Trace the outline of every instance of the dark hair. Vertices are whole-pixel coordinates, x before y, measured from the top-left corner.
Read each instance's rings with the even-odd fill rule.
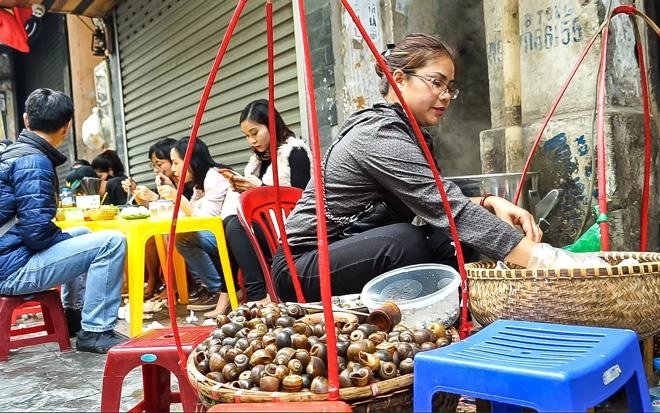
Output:
[[[66,125],[73,117],[73,104],[70,97],[61,92],[46,88],[40,88],[32,92],[25,101],[25,112],[27,115],[27,126],[30,130],[48,133],[52,133],[57,131]]]
[[[193,182],[195,188],[204,190],[204,181],[208,170],[215,167],[220,168],[229,168],[226,165],[216,162],[212,157],[206,144],[199,139],[196,139],[194,148],[190,160],[189,168],[193,175]],[[188,147],[189,138],[183,138],[177,142],[174,148],[182,160],[184,158]]]
[[[454,51],[445,43],[438,38],[434,36],[421,33],[413,33],[404,37],[400,42],[395,45],[388,45],[388,49],[382,54],[391,73],[398,68],[404,72],[411,72],[442,56],[448,56],[456,66]],[[376,64],[376,72],[381,79],[380,86],[380,93],[384,96],[388,93],[390,85],[387,78],[384,74],[380,67]]]
[[[94,169],[103,172],[108,172],[111,168],[113,171],[113,176],[123,176],[125,171],[124,166],[115,150],[107,149],[97,156],[92,160],[91,165]]]
[[[86,166],[91,166],[90,162],[84,159],[76,159],[72,164],[72,168]]]
[[[247,119],[258,124],[269,127],[269,109],[268,100],[264,99],[259,99],[248,104],[243,110],[240,115],[239,124]],[[278,146],[286,142],[287,138],[296,136],[287,126],[278,111],[274,109],[276,140]],[[257,155],[260,159],[264,154],[254,151]]]
[[[163,138],[150,146],[148,153],[149,160],[153,156],[159,159],[171,161],[170,153],[172,148],[177,144],[177,140],[172,138]]]

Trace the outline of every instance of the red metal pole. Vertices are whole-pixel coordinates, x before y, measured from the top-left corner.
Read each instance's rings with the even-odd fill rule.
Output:
[[[190,135],[188,146],[182,167],[181,177],[184,177],[188,169],[192,153],[204,112],[216,75],[227,49],[238,20],[247,0],[238,0],[236,8],[224,35],[213,65],[210,72],[199,103]],[[175,239],[177,220],[183,188],[183,178],[178,184],[168,243],[167,254],[167,270],[166,274],[167,282],[167,295],[169,304],[168,311],[179,358],[179,365],[184,372],[186,368],[186,357],[183,351],[180,337],[179,336],[175,308],[176,304],[173,287],[173,254]]]
[[[327,363],[329,386],[329,400],[339,400],[339,378],[338,365],[334,362],[337,358],[337,341],[334,318],[332,310],[332,296],[329,255],[321,170],[320,145],[313,79],[304,5],[304,0],[299,0],[298,7],[300,17],[301,33],[303,48],[303,57],[306,103],[313,159],[316,202],[318,250],[320,286],[326,330],[327,344]]]
[[[463,338],[469,335],[471,327],[467,319],[467,302],[468,298],[467,281],[464,266],[464,259],[460,242],[455,223],[443,185],[432,155],[424,139],[420,128],[411,111],[405,101],[388,68],[386,63],[382,57],[347,0],[341,0],[344,7],[354,22],[368,46],[381,69],[386,76],[391,86],[395,92],[410,122],[436,182],[448,220],[452,237],[454,241],[461,279],[462,301],[463,306],[462,309],[461,324],[459,335]]]
[[[606,149],[604,125],[605,117],[605,107],[606,85],[605,79],[607,56],[607,43],[609,31],[609,27],[605,26],[602,32],[601,47],[601,56],[600,67],[598,76],[597,97],[597,166],[598,188],[599,214],[607,215],[606,171]],[[601,251],[609,251],[609,224],[607,220],[600,221],[601,247]]]

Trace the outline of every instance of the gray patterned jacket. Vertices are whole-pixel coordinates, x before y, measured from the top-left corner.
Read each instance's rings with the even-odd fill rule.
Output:
[[[343,125],[327,159],[324,175],[327,210],[335,217],[350,217],[360,213],[369,203],[380,201],[387,192],[397,198],[415,214],[429,224],[449,231],[448,221],[432,173],[403,110],[399,104],[382,103],[355,113]],[[486,255],[496,259],[503,259],[524,236],[481,206],[471,202],[453,182],[443,181],[461,241]],[[298,204],[287,220],[286,226],[289,244],[293,247],[309,247],[317,245],[314,183],[311,179]],[[347,223],[336,219],[326,219],[329,242],[339,239]]]

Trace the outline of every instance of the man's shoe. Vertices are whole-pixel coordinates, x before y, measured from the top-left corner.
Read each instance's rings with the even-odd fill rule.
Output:
[[[75,337],[81,329],[81,309],[74,309],[68,308],[64,310],[65,314],[65,317],[69,334],[69,337]]]
[[[128,337],[113,330],[102,332],[92,332],[81,330],[78,334],[76,345],[77,350],[80,351],[103,354],[107,353],[111,347],[127,341]]]
[[[192,303],[187,306],[187,310],[198,311],[208,310],[215,308],[220,296],[219,291],[214,293],[208,293],[204,296],[200,297],[195,303]]]
[[[189,298],[189,303],[195,303],[200,300],[199,299],[207,296],[210,295],[209,291],[203,285],[199,284],[198,284],[189,291],[188,299]]]

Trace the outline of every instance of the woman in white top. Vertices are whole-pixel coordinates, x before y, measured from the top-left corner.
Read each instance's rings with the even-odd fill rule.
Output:
[[[230,184],[216,169],[227,167],[213,160],[206,145],[200,140],[196,139],[188,170],[183,177],[181,173],[183,162],[188,146],[188,138],[183,138],[171,149],[172,170],[180,185],[189,182],[193,182],[193,194],[189,200],[182,195],[180,209],[187,216],[219,216]],[[214,308],[221,294],[221,289],[226,290],[222,282],[220,262],[215,235],[208,231],[177,234],[176,239],[176,247],[184,258],[192,276],[201,280],[206,286],[208,293],[199,298],[197,302],[188,306],[189,310],[204,310]],[[176,198],[176,189],[168,185],[159,185],[157,189],[161,198],[173,200]]]

